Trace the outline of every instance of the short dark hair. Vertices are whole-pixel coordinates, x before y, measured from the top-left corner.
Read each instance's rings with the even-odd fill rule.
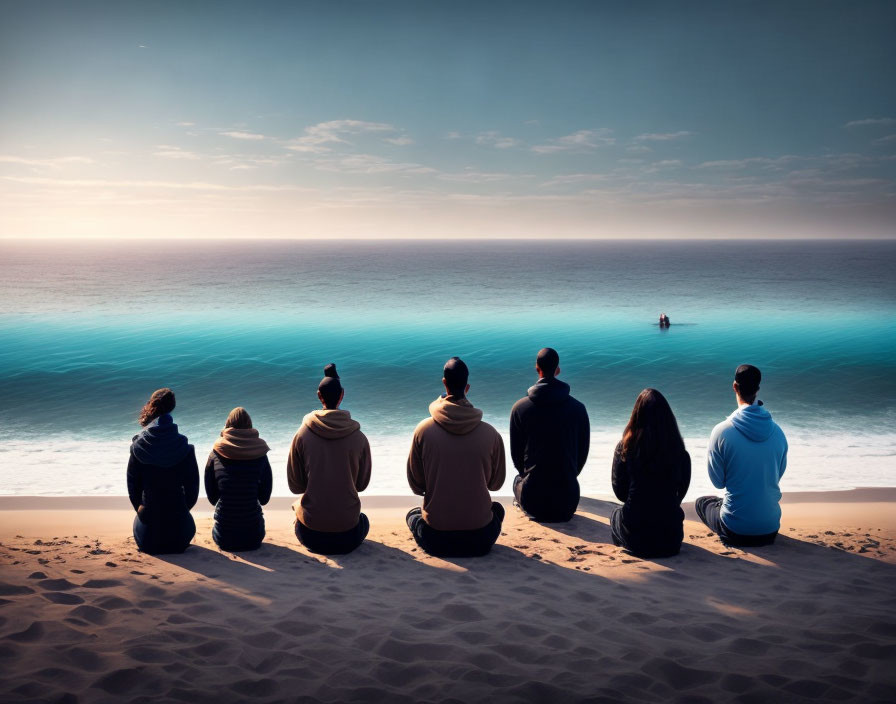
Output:
[[[465,394],[469,375],[469,371],[467,366],[460,358],[455,356],[449,359],[444,366],[443,371],[443,376],[445,383],[450,395],[463,397]]]
[[[324,404],[328,409],[333,408],[338,404],[340,396],[343,391],[338,373],[337,373],[335,364],[331,363],[324,368],[324,376],[319,385],[318,390]]]
[[[559,365],[559,354],[552,348],[545,347],[539,351],[536,358],[536,365],[543,373],[546,377],[553,377],[556,370]]]
[[[737,367],[734,380],[737,383],[740,396],[745,400],[749,400],[754,399],[760,387],[761,373],[757,367],[747,364],[743,364]]]

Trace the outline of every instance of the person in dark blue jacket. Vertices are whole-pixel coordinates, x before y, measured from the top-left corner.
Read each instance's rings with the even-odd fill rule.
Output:
[[[523,510],[538,522],[568,522],[575,513],[580,496],[578,477],[587,459],[590,442],[590,428],[588,415],[584,405],[570,395],[570,387],[555,377],[560,373],[558,352],[550,348],[543,348],[537,355],[535,368],[539,377],[537,383],[529,388],[527,396],[513,406],[510,421],[510,445],[512,461],[519,474],[514,479],[513,490],[516,501]]]
[[[252,426],[252,419],[244,408],[238,407],[231,411],[207,461],[204,479],[206,493],[210,502],[215,505],[213,539],[223,550],[234,551],[255,550],[260,546],[265,534],[265,522],[261,507],[269,501],[272,489],[272,471],[267,455],[269,447]]]
[[[199,478],[194,448],[179,431],[170,414],[175,409],[175,395],[169,388],[156,390],[140,413],[139,423],[145,428],[133,438],[127,472],[127,483],[129,498],[137,514],[133,524],[133,534],[139,549],[150,554],[181,553],[188,547],[195,534],[195,523],[190,513],[198,498]]]
[[[665,397],[657,390],[649,388],[641,392],[636,401],[629,421],[615,450],[612,468],[612,484],[614,492],[623,505],[610,515],[610,524],[613,543],[640,557],[655,558],[672,556],[679,553],[683,537],[684,514],[680,506],[690,484],[691,472],[690,456],[686,451],[675,417]]]

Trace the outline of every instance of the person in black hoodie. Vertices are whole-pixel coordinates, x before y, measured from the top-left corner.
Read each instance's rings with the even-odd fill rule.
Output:
[[[578,477],[587,459],[590,442],[590,428],[588,415],[584,405],[570,395],[570,387],[555,377],[560,373],[558,353],[550,347],[538,351],[535,367],[539,377],[537,383],[528,389],[528,395],[513,406],[510,419],[510,443],[512,460],[519,474],[514,480],[513,491],[518,505],[537,522],[565,522],[570,520],[576,511],[580,495]]]
[[[262,507],[269,501],[272,489],[272,471],[267,455],[270,448],[253,427],[251,417],[243,407],[237,407],[231,411],[207,461],[204,476],[204,481],[207,498],[215,507],[212,537],[221,549],[231,551],[255,550],[260,546],[265,535],[265,524]]]
[[[185,552],[195,534],[195,523],[190,513],[198,498],[199,478],[194,448],[179,431],[170,414],[175,407],[175,395],[169,388],[156,390],[140,413],[139,423],[145,428],[133,438],[127,471],[127,483],[129,498],[137,514],[133,524],[134,538],[140,550],[152,554]]]
[[[610,515],[611,532],[614,544],[625,548],[634,555],[644,558],[670,557],[679,553],[683,537],[684,514],[680,506],[689,486],[691,474],[690,457],[686,450],[673,413],[667,401],[658,390],[647,388],[638,396],[622,439],[615,449],[612,468],[612,484],[615,495],[624,504]]]

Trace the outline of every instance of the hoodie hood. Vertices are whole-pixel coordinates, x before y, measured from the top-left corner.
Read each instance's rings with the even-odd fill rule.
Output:
[[[748,439],[755,442],[762,442],[768,439],[774,430],[775,426],[771,415],[764,407],[757,404],[743,406],[730,415],[728,419],[735,428]]]
[[[551,379],[541,379],[527,390],[528,396],[533,403],[540,404],[551,404],[563,402],[569,398],[570,393],[570,389],[569,385],[555,378]]]
[[[317,435],[325,439],[338,439],[346,437],[360,429],[360,424],[351,418],[349,411],[338,409],[321,409],[308,414],[303,418],[303,424]]]
[[[446,396],[441,396],[430,404],[429,411],[434,421],[445,430],[456,435],[462,435],[470,433],[481,423],[483,412],[476,408],[466,399],[449,400]]]
[[[227,459],[238,460],[249,460],[258,458],[266,454],[270,449],[266,442],[260,438],[258,430],[253,428],[245,429],[228,427],[221,430],[221,435],[214,444],[213,449],[217,454]]]
[[[175,465],[191,450],[186,437],[178,433],[178,426],[174,424],[171,414],[163,414],[142,430],[139,434],[135,436],[131,446],[131,450],[135,458],[142,463],[166,467]]]

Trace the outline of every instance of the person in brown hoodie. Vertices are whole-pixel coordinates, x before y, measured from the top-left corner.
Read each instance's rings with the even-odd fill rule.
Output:
[[[467,365],[455,356],[446,363],[442,381],[447,392],[429,405],[430,417],[419,423],[415,430],[407,466],[408,482],[414,493],[424,497],[423,506],[411,510],[407,516],[407,523],[418,545],[433,556],[468,557],[486,555],[499,537],[505,512],[502,505],[492,501],[489,492],[499,490],[505,481],[505,454],[502,438],[492,426],[482,421],[482,411],[474,407],[465,397],[469,389]]]
[[[360,430],[360,424],[352,419],[349,412],[338,408],[345,395],[334,364],[328,364],[324,371],[325,375],[318,388],[318,397],[324,408],[306,415],[292,442],[287,465],[288,482],[291,492],[303,495],[294,506],[296,513],[295,529],[298,540],[312,552],[324,554],[346,554],[362,544],[369,530],[369,520],[361,510],[358,493],[367,487],[371,474],[371,455],[368,440]]]

